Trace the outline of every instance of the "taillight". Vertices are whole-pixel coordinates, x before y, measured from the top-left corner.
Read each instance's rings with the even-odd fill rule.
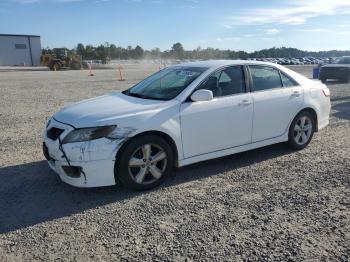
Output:
[[[327,88],[321,90],[323,91],[323,92],[326,97],[329,97],[330,95],[330,90]]]

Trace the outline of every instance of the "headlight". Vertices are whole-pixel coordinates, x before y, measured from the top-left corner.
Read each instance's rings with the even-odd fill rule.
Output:
[[[65,144],[75,142],[81,142],[93,140],[101,138],[106,137],[118,126],[114,125],[113,125],[111,126],[96,127],[90,128],[86,128],[76,129],[72,131],[63,139],[62,144]]]

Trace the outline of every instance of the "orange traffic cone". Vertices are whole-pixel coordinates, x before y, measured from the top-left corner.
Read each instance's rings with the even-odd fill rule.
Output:
[[[120,64],[118,67],[119,77],[118,81],[125,81],[125,79],[124,79],[122,70],[123,68]]]
[[[88,76],[94,76],[94,73],[93,75],[91,65],[92,64],[88,63],[88,67],[89,71]]]

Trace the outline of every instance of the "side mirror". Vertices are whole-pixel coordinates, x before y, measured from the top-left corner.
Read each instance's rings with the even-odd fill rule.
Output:
[[[191,95],[191,100],[195,102],[204,101],[209,101],[213,99],[213,92],[210,90],[205,89],[201,89],[196,91]]]

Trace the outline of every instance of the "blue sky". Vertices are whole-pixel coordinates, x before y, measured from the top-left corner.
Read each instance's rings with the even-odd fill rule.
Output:
[[[224,49],[252,51],[274,46],[278,47],[283,46],[300,48],[306,50],[328,50],[333,49],[350,50],[350,0],[265,0],[138,0],[0,0],[0,33],[17,34],[36,34],[41,36],[43,47],[75,47],[77,43],[98,45],[107,42],[126,47],[140,45],[148,50],[158,46],[163,50],[170,49],[173,43],[180,42],[184,45],[185,49],[212,47]]]

